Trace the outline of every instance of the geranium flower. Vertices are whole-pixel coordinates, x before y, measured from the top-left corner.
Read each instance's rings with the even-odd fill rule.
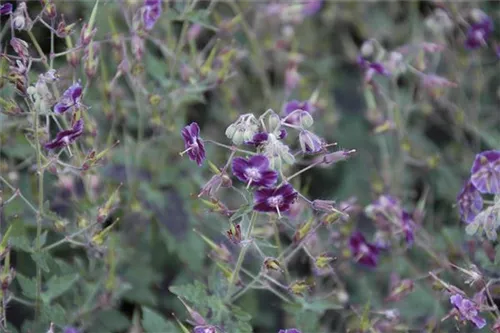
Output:
[[[465,223],[471,223],[474,219],[479,213],[482,209],[483,205],[483,200],[480,193],[473,184],[468,180],[457,197],[457,201],[462,219]]]
[[[205,159],[205,149],[203,141],[199,136],[200,129],[197,123],[194,122],[184,127],[181,133],[185,142],[185,146],[186,150],[180,154],[187,153],[190,159],[196,162],[200,167]]]
[[[286,123],[292,124],[296,125],[300,123],[300,112],[292,113],[297,110],[301,110],[310,113],[315,113],[316,109],[313,104],[313,103],[307,100],[305,101],[292,100],[285,104],[283,108],[282,113],[286,118]]]
[[[278,333],[301,333],[301,331],[297,329],[293,328],[288,328],[290,329],[280,329]]]
[[[216,333],[216,329],[214,326],[210,326],[211,325],[207,326],[196,326],[193,331],[193,333]]]
[[[471,171],[470,181],[480,193],[487,193],[496,194],[500,193],[500,151],[494,150],[489,150],[476,155]]]
[[[63,147],[73,143],[76,139],[82,135],[83,131],[84,124],[83,119],[78,119],[80,120],[76,121],[72,128],[67,130],[62,131],[57,134],[55,139],[44,145],[45,148],[51,150]]]
[[[248,185],[270,187],[276,183],[278,176],[277,172],[269,169],[270,164],[268,158],[262,155],[256,155],[248,159],[238,157],[233,160],[232,167],[233,174],[241,181],[248,184]]]
[[[0,15],[8,15],[12,13],[12,11],[13,7],[11,3],[6,3],[2,5],[0,5]]]
[[[379,248],[376,246],[366,241],[365,237],[360,232],[356,231],[351,236],[349,241],[349,245],[353,256],[356,261],[364,265],[372,267],[376,267],[378,260]]]
[[[472,23],[467,31],[465,43],[465,47],[468,49],[476,49],[486,45],[487,41],[493,30],[493,23],[490,17],[483,13],[479,14],[480,18],[474,23]]]
[[[470,321],[478,328],[483,328],[486,324],[486,320],[478,315],[479,309],[477,304],[459,294],[455,294],[450,297],[450,302],[455,308],[458,312],[461,320],[466,320]]]
[[[298,194],[293,188],[290,184],[285,184],[281,186],[276,188],[263,188],[255,192],[254,199],[254,210],[262,212],[276,212],[279,216],[283,212],[290,210],[290,205],[294,202],[298,195]]]
[[[145,0],[143,10],[143,20],[144,28],[147,30],[151,30],[156,22],[159,18],[161,15],[162,9],[160,0]]]
[[[82,92],[82,87],[79,81],[72,85],[64,92],[62,97],[59,102],[55,104],[54,108],[54,112],[58,114],[62,114],[67,111],[74,106],[79,105]]]

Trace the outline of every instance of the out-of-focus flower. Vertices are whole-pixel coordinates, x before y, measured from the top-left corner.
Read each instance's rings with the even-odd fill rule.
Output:
[[[200,137],[200,129],[197,123],[194,122],[184,127],[181,133],[185,142],[185,146],[186,150],[180,154],[187,153],[190,159],[196,162],[200,167],[205,159],[205,149],[203,141]]]
[[[277,172],[268,168],[270,164],[268,158],[262,155],[256,155],[248,159],[238,157],[233,160],[232,167],[233,174],[241,181],[248,184],[248,186],[261,186],[268,187],[272,186],[276,183],[278,176]]]
[[[288,65],[286,70],[285,71],[285,90],[289,93],[295,89],[299,84],[302,78],[298,71],[298,65],[294,62],[292,62],[292,63]]]
[[[461,217],[463,221],[470,224],[479,213],[482,209],[483,205],[483,200],[480,193],[473,184],[469,181],[467,181],[460,192],[457,197],[457,201],[459,208]]]
[[[496,194],[500,193],[500,151],[496,150],[491,150],[477,154],[473,163],[471,170],[471,175],[470,180],[477,190],[483,193],[487,193]]]
[[[263,188],[256,191],[254,197],[254,210],[262,212],[276,212],[279,216],[283,212],[285,212],[289,210],[292,203],[296,200],[298,194],[293,188],[291,184],[285,184],[281,186],[276,188]]]
[[[310,16],[315,14],[320,11],[321,8],[323,4],[323,0],[308,0],[302,4],[302,14],[306,16]]]
[[[312,154],[320,152],[323,148],[324,142],[325,141],[315,134],[307,130],[301,130],[299,134],[299,141],[301,149],[303,153]]]
[[[378,247],[366,241],[365,237],[360,232],[356,231],[351,236],[349,240],[349,244],[353,257],[355,261],[366,266],[373,267],[377,267],[378,257],[380,251]]]
[[[213,198],[221,186],[224,187],[231,187],[232,183],[232,182],[228,175],[226,174],[221,174],[221,173],[213,176],[202,188],[198,196],[199,197],[206,195],[212,198]]]
[[[21,57],[25,64],[29,55],[27,42],[21,39],[15,37],[10,40],[10,44],[19,57]]]
[[[364,77],[364,81],[367,83],[371,82],[375,74],[386,76],[390,76],[391,74],[387,68],[380,62],[372,62],[367,60],[360,56],[359,55],[357,62],[360,67],[365,73]]]
[[[290,329],[280,329],[278,333],[301,333],[301,331],[297,329],[293,328],[288,328]]]
[[[334,163],[347,160],[347,159],[357,152],[353,149],[351,150],[341,150],[323,155],[316,158],[315,157],[314,163],[321,162],[319,165],[320,166],[326,167]]]
[[[213,326],[207,325],[209,326],[197,326],[193,329],[193,333],[216,333],[216,328]]]
[[[80,100],[82,92],[82,87],[79,80],[77,82],[70,86],[63,94],[59,102],[55,104],[54,109],[54,113],[61,114],[67,111],[71,108],[80,104]]]
[[[189,29],[188,28],[187,37],[188,41],[193,41],[197,39],[199,35],[202,30],[202,26],[200,24],[196,23],[193,23]]]
[[[78,119],[80,120],[76,121],[72,128],[67,130],[62,131],[57,134],[55,139],[46,144],[45,143],[45,148],[51,150],[63,147],[73,143],[76,139],[82,135],[84,127],[83,119]]]
[[[32,21],[28,13],[26,4],[23,0],[23,2],[19,3],[16,9],[12,15],[12,23],[15,29],[20,30],[27,30],[31,29],[32,25]]]
[[[410,279],[400,279],[396,273],[392,273],[390,281],[390,288],[389,286],[390,291],[389,295],[386,299],[386,301],[398,301],[412,292],[414,288],[414,282]]]
[[[479,316],[479,306],[475,303],[459,294],[455,294],[450,297],[450,301],[457,311],[460,317],[460,320],[464,321],[466,320],[470,321],[478,328],[483,328],[486,324],[486,320]]]
[[[444,9],[440,8],[436,8],[432,14],[425,20],[425,24],[428,29],[438,34],[444,34],[453,30],[454,24],[449,14]]]
[[[142,7],[143,13],[142,17],[143,21],[144,27],[147,30],[151,30],[161,15],[162,11],[162,7],[161,0],[145,0],[143,8]]]
[[[282,113],[286,118],[286,122],[291,124],[298,125],[300,122],[300,112],[293,112],[297,110],[301,110],[310,113],[315,113],[316,109],[312,102],[307,100],[305,101],[292,100],[285,104],[283,108]]]
[[[65,327],[63,332],[66,333],[80,333],[80,332],[77,328],[73,327]]]
[[[427,74],[422,76],[422,83],[425,88],[431,90],[445,88],[453,87],[457,87],[457,84],[443,77],[433,74]]]
[[[12,9],[13,7],[11,3],[6,3],[2,5],[0,5],[0,15],[8,15],[12,13]]]
[[[485,13],[478,9],[474,9],[471,13],[472,21],[473,21],[467,31],[465,43],[465,47],[468,49],[476,49],[486,45],[487,41],[493,30],[493,22],[490,17],[485,14]]]

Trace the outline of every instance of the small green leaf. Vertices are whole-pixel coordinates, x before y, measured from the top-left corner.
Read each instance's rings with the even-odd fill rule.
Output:
[[[175,332],[176,330],[175,326],[158,313],[146,307],[142,307],[143,317],[141,322],[142,326],[146,333],[169,332]]]
[[[42,300],[47,304],[67,291],[73,286],[73,284],[77,282],[79,278],[79,274],[67,274],[69,275],[59,276],[60,277],[55,276],[50,279],[47,283],[46,287],[46,291],[42,293]]]
[[[24,295],[29,298],[35,299],[36,297],[36,283],[34,279],[30,279],[19,273],[16,274],[16,279],[18,282],[22,290]]]
[[[47,262],[47,261],[50,257],[49,256],[46,252],[35,252],[37,253],[32,253],[31,256],[33,260],[37,265],[39,267],[44,271],[47,272],[49,272],[49,268]]]
[[[57,325],[65,325],[67,321],[67,318],[65,310],[60,304],[53,304],[51,305],[46,305],[42,307],[41,316],[43,320],[48,322],[52,322]]]

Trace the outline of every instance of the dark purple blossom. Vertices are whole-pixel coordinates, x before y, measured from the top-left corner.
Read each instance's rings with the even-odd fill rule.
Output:
[[[324,141],[320,137],[313,133],[307,130],[301,130],[299,134],[299,141],[302,152],[310,154],[317,153],[321,151],[323,147]]]
[[[2,5],[0,5],[0,15],[8,15],[12,13],[12,11],[13,7],[11,3],[6,3]]]
[[[246,143],[246,144],[258,146],[267,141],[269,137],[268,133],[264,132],[259,132],[254,135],[251,141],[244,142]]]
[[[487,193],[496,194],[500,193],[500,151],[496,150],[489,151],[485,151],[476,155],[471,171],[470,181],[480,193]]]
[[[365,74],[365,82],[371,82],[372,79],[375,74],[386,76],[389,76],[391,73],[385,67],[382,63],[378,62],[372,62],[365,59],[361,56],[359,56],[357,62],[360,67],[364,70]]]
[[[493,30],[493,23],[490,17],[484,14],[482,18],[479,22],[471,24],[467,31],[465,43],[465,47],[468,49],[476,49],[486,45],[487,40],[491,34]]]
[[[303,4],[302,10],[302,14],[308,16],[316,14],[321,9],[323,2],[323,0],[309,0],[304,3]]]
[[[288,184],[281,185],[283,186],[272,188],[263,188],[256,191],[254,197],[254,210],[262,212],[277,212],[279,216],[281,212],[285,212],[289,210],[292,203],[297,199],[298,193],[293,189],[292,185]]]
[[[76,139],[82,135],[84,127],[83,119],[79,119],[75,123],[71,129],[61,131],[57,134],[55,139],[51,141],[43,146],[47,149],[51,150],[63,147],[73,143]]]
[[[79,105],[82,92],[82,87],[79,81],[69,87],[63,94],[59,102],[55,104],[54,108],[54,112],[58,114],[62,114],[67,111],[74,106]]]
[[[288,328],[290,329],[280,329],[278,333],[301,333],[301,331],[297,329],[293,328]]]
[[[185,144],[186,150],[182,153],[187,153],[190,159],[196,162],[200,167],[205,159],[205,149],[203,141],[199,136],[200,130],[198,123],[194,122],[184,127],[181,133],[183,137]]]
[[[277,172],[268,168],[270,164],[268,158],[262,155],[256,155],[248,159],[238,157],[233,160],[232,167],[233,174],[241,181],[253,186],[261,186],[268,187],[272,186],[276,183],[278,176]]]
[[[292,113],[297,110],[301,110],[310,113],[314,113],[316,109],[313,104],[313,103],[307,100],[305,101],[292,100],[284,105],[282,112],[284,116],[287,116],[286,121],[287,123],[296,125],[300,123],[300,118],[301,112]]]
[[[156,22],[162,14],[161,0],[145,0],[143,8],[143,20],[144,28],[147,30],[151,30]]]
[[[479,213],[482,209],[483,205],[483,200],[480,193],[473,184],[468,180],[460,192],[457,197],[457,201],[459,208],[461,217],[464,222],[469,223],[473,222],[474,219]]]
[[[466,320],[470,321],[478,328],[483,328],[486,324],[486,320],[478,315],[479,310],[479,306],[475,303],[459,294],[455,294],[450,297],[450,302],[455,308],[458,312],[461,320]]]
[[[354,259],[358,262],[364,265],[371,267],[376,267],[378,260],[379,249],[377,246],[366,241],[365,237],[361,233],[356,231],[351,236],[349,241],[349,245]]]
[[[280,139],[284,139],[286,138],[288,133],[287,133],[286,129],[280,129],[278,137]]]

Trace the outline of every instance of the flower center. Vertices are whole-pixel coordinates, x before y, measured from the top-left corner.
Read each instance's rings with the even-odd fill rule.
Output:
[[[245,175],[250,179],[253,181],[257,181],[261,178],[260,176],[260,172],[258,169],[254,168],[247,168],[249,169],[245,170]]]
[[[365,255],[370,254],[370,250],[368,246],[365,244],[361,244],[359,249],[360,253]]]
[[[278,195],[276,196],[275,196],[268,198],[268,204],[272,207],[279,207],[283,202],[283,197],[282,195]]]

